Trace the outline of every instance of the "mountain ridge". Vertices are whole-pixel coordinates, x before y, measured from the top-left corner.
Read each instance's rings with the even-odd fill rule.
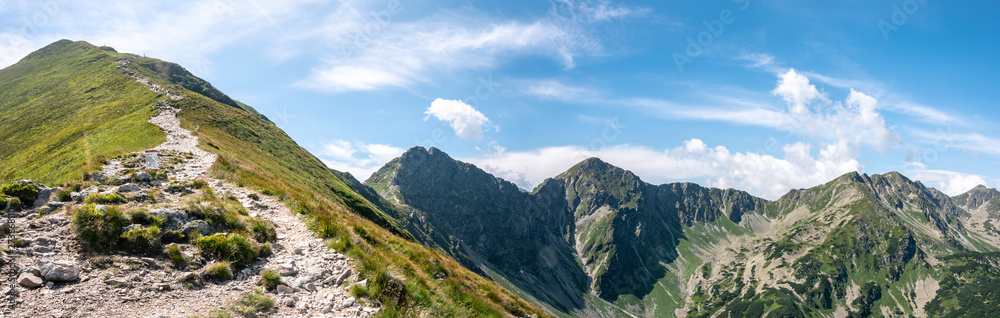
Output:
[[[691,182],[648,184],[632,172],[591,157],[544,181],[525,196],[502,188],[514,186],[470,164],[456,161],[437,149],[413,148],[387,164],[364,183],[383,196],[405,204],[417,218],[425,220],[420,237],[453,237],[452,249],[442,249],[454,258],[471,258],[486,275],[560,316],[618,316],[705,315],[760,302],[751,294],[741,299],[747,285],[758,285],[756,292],[776,300],[810,296],[794,284],[812,284],[823,297],[801,306],[784,303],[780,308],[803,315],[826,315],[841,310],[867,315],[892,305],[901,312],[919,313],[927,299],[888,300],[884,298],[861,300],[850,288],[867,288],[887,293],[910,289],[902,282],[917,279],[938,281],[937,270],[923,270],[916,266],[937,266],[936,258],[963,251],[992,251],[998,248],[980,231],[965,228],[969,220],[953,198],[897,172],[870,175],[852,171],[813,188],[792,190],[774,202],[734,189],[706,188]],[[502,249],[505,236],[516,237],[522,254],[490,253]],[[736,298],[716,293],[720,303],[700,301],[702,293],[727,291],[740,291]],[[786,262],[791,282],[784,283],[762,276],[762,272],[782,272]],[[881,287],[864,286],[868,277],[882,277],[890,283]],[[507,222],[483,228],[478,220],[493,217]],[[759,260],[748,263],[733,262],[743,253],[757,255]],[[830,254],[870,265],[848,266]],[[993,192],[978,188],[982,194],[969,201],[984,200]],[[855,251],[877,251],[885,257],[866,256]],[[496,202],[484,199],[491,196],[510,196]],[[743,273],[737,285],[729,275]],[[534,236],[523,236],[524,230],[539,232]],[[822,281],[831,282],[825,291],[819,286]],[[423,170],[417,178],[411,171]],[[520,261],[507,259],[517,254]]]

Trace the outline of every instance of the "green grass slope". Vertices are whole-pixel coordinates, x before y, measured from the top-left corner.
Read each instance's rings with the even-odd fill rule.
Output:
[[[5,94],[0,109],[0,117],[5,123],[0,133],[3,180],[34,178],[45,182],[77,178],[84,173],[98,169],[102,158],[153,147],[165,139],[159,128],[145,122],[154,112],[152,106],[162,97],[126,76],[114,65],[119,58],[131,58],[130,68],[185,98],[170,103],[181,110],[179,116],[183,126],[199,137],[202,148],[220,156],[210,172],[216,177],[278,197],[298,213],[305,215],[311,228],[331,246],[357,260],[360,276],[370,281],[368,288],[354,288],[351,293],[382,305],[381,316],[486,317],[548,315],[490,281],[467,270],[447,256],[409,240],[412,236],[391,217],[357,193],[272,123],[255,111],[238,102],[230,103],[208,84],[174,64],[95,47],[85,42],[59,41],[33,54],[20,63],[0,72],[0,94]],[[8,129],[7,122],[17,123],[18,127]],[[32,109],[45,106],[47,111],[37,112]]]
[[[145,123],[149,116],[155,114],[154,106],[158,96],[146,87],[125,76],[115,66],[115,57],[86,43],[65,41],[55,43],[29,55],[17,64],[0,71],[0,181],[28,178],[50,183],[80,178],[83,173],[99,169],[104,158],[127,152],[150,148],[164,141],[165,136],[158,127]]]

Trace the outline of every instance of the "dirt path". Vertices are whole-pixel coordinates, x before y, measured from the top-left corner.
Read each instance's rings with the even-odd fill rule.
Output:
[[[232,195],[244,206],[251,216],[273,221],[279,236],[273,246],[273,255],[256,261],[234,275],[235,279],[221,283],[207,283],[201,288],[189,288],[178,279],[191,273],[174,270],[166,257],[146,258],[121,255],[85,259],[73,236],[67,213],[56,212],[40,217],[38,213],[25,213],[18,218],[18,224],[32,224],[16,234],[26,242],[26,246],[18,250],[15,261],[22,269],[39,268],[40,262],[59,261],[76,264],[80,271],[78,282],[56,283],[38,288],[17,288],[18,295],[15,308],[0,311],[0,317],[180,317],[207,313],[214,308],[225,306],[259,285],[261,271],[266,268],[279,270],[282,274],[283,292],[267,292],[277,303],[271,317],[367,317],[378,310],[360,304],[345,291],[358,279],[349,259],[325,246],[290,209],[275,198],[210,177],[207,172],[218,156],[197,148],[197,138],[181,126],[176,114],[179,110],[169,105],[169,101],[183,98],[141,77],[127,68],[128,60],[119,61],[119,69],[166,97],[158,103],[158,114],[149,121],[167,132],[167,141],[154,148],[177,161],[169,175],[177,182],[204,179],[215,193]],[[111,160],[102,170],[106,178],[118,178],[126,169],[121,160]],[[180,206],[182,195],[169,194],[156,207]],[[52,208],[65,210],[74,204],[51,203]],[[168,185],[152,181],[146,187],[162,189]],[[95,187],[94,191],[111,193]]]

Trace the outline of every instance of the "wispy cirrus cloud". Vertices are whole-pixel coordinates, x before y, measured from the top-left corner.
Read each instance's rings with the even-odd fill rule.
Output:
[[[650,10],[611,4],[606,1],[578,1],[555,0],[549,15],[532,20],[514,20],[497,18],[473,9],[457,11],[443,11],[416,21],[392,21],[383,24],[376,34],[362,36],[364,45],[349,44],[357,41],[358,35],[341,26],[331,28],[327,36],[331,41],[354,46],[347,49],[353,53],[347,58],[333,56],[323,65],[316,67],[309,78],[300,82],[301,86],[333,92],[368,91],[377,89],[410,87],[415,84],[433,82],[434,74],[445,72],[494,68],[507,59],[518,56],[538,56],[550,58],[566,69],[575,68],[577,57],[601,55],[605,49],[600,39],[592,34],[596,24],[607,21],[641,16]]]

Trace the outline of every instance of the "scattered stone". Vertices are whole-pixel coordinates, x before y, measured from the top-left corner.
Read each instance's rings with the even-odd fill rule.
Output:
[[[71,194],[71,198],[73,201],[80,202],[90,195],[99,192],[99,190],[97,186],[92,186],[82,190],[79,192],[72,192]]]
[[[336,279],[336,285],[341,285],[351,276],[352,272],[350,268],[346,268],[342,274]]]
[[[68,261],[43,262],[39,261],[39,267],[42,277],[49,281],[62,282],[69,282],[79,280],[79,268],[74,264]]]
[[[286,285],[278,285],[276,289],[276,290],[279,294],[283,293],[286,294],[290,294],[294,292],[294,290],[290,287]]]
[[[143,190],[137,185],[129,183],[118,187],[118,188],[117,192],[121,193],[136,192]]]
[[[191,284],[195,286],[202,286],[203,284],[201,276],[196,273],[192,272],[185,272],[180,275],[177,280],[182,283],[187,283]]]
[[[109,286],[118,287],[127,287],[131,285],[127,280],[119,278],[113,277],[105,280],[104,283]]]
[[[149,173],[145,172],[140,172],[136,174],[136,180],[140,182],[147,182],[152,181],[152,177]]]
[[[29,272],[26,272],[21,274],[18,278],[18,284],[23,287],[30,288],[35,288],[39,287],[43,284],[43,280]]]

